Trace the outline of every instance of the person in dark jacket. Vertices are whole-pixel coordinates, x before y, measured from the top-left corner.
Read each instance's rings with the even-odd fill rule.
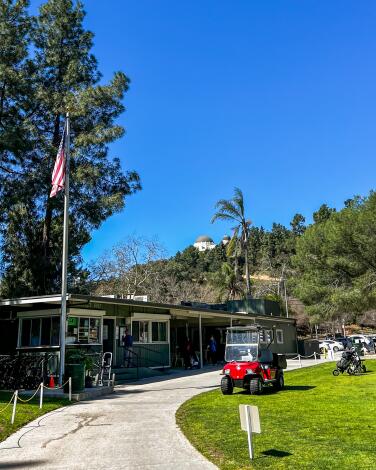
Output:
[[[187,337],[184,345],[183,350],[184,363],[185,369],[191,368],[191,360],[193,352],[193,348],[192,343],[189,338],[190,337]]]
[[[131,359],[133,348],[133,338],[131,334],[129,332],[127,328],[122,338],[122,341],[124,349],[124,367],[130,368],[131,364]]]

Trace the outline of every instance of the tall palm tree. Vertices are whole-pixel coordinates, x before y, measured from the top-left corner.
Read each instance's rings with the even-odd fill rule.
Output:
[[[229,263],[225,262],[222,265],[220,270],[214,273],[208,273],[209,282],[216,291],[218,295],[218,301],[229,300],[234,300],[240,296],[244,296],[243,281],[242,283],[232,266]]]
[[[211,224],[218,220],[224,220],[238,223],[233,229],[234,230],[232,238],[227,249],[228,253],[235,249],[239,240],[241,251],[244,254],[245,262],[246,291],[249,296],[251,292],[249,272],[248,251],[248,241],[251,221],[245,217],[244,200],[243,193],[239,188],[235,187],[234,190],[234,196],[229,200],[222,199],[217,202],[215,206],[217,210],[211,220]]]

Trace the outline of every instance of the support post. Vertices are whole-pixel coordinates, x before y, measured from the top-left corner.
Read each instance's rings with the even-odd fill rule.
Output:
[[[251,416],[249,407],[246,407],[246,414],[245,412],[247,431],[248,439],[248,443],[250,459],[253,460],[253,450],[252,431]]]
[[[317,358],[316,351],[314,351],[314,357],[315,363],[317,360]]]
[[[200,356],[200,368],[203,368],[203,353],[202,336],[202,321],[201,314],[199,314],[199,338]]]
[[[300,354],[298,355],[300,367],[302,368],[301,354],[300,356]]]
[[[284,280],[284,291],[285,301],[286,315],[287,319],[289,317],[288,302],[287,298],[286,283],[285,278]]]
[[[13,411],[12,410],[11,424],[13,425],[14,423],[16,410],[18,395],[18,390],[16,390],[14,394]]]
[[[68,384],[69,390],[68,388],[69,397],[69,401],[72,401],[72,380],[70,376],[69,379]]]
[[[43,403],[43,398],[44,386],[43,381],[40,385],[40,403],[39,408],[42,409]]]

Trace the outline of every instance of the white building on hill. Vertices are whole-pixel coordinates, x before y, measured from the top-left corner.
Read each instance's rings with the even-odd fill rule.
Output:
[[[198,249],[200,251],[204,251],[213,249],[216,246],[213,240],[209,236],[203,235],[197,238],[194,244],[194,247]]]
[[[213,249],[216,245],[211,237],[210,237],[206,235],[203,235],[198,237],[193,246],[199,250],[200,251],[204,251]],[[223,245],[227,245],[230,241],[230,237],[227,235],[225,235],[222,240],[221,242]]]

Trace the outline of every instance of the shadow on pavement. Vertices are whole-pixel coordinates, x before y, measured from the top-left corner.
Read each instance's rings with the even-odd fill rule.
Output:
[[[14,469],[22,467],[24,468],[37,467],[41,468],[42,465],[47,463],[47,461],[45,460],[36,460],[32,461],[28,460],[30,461],[16,462],[8,461],[4,462],[0,462],[0,469]]]
[[[194,389],[201,390],[205,390],[213,388],[219,388],[219,383],[218,385],[202,386],[198,386],[176,387],[167,388],[153,389],[115,389],[114,393],[110,395],[103,397],[99,397],[94,400],[99,400],[104,398],[107,400],[112,400],[124,396],[128,395],[139,394],[147,392],[152,392],[182,390]]]
[[[165,391],[184,390],[195,389],[199,390],[206,389],[214,388],[218,388],[220,387],[219,383],[218,385],[202,386],[197,386],[177,387],[168,388],[154,389],[148,389],[144,391]]]
[[[120,388],[129,386],[130,385],[140,385],[159,382],[168,381],[174,379],[200,375],[215,372],[220,372],[223,368],[222,364],[217,366],[206,366],[202,369],[186,370],[177,369],[173,369],[162,376],[157,376],[148,378],[144,378],[134,381],[127,382],[126,384],[118,385],[115,388],[115,390],[119,390]]]

